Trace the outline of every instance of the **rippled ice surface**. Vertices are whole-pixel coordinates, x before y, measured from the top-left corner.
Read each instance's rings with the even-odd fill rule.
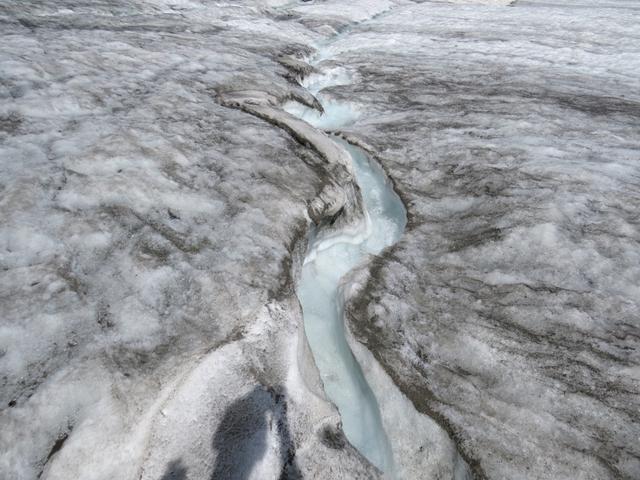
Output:
[[[350,441],[355,446],[373,463],[384,471],[391,471],[393,463],[391,450],[383,428],[376,400],[348,346],[344,333],[342,296],[340,290],[340,283],[343,276],[369,254],[375,254],[397,241],[404,229],[406,222],[406,213],[403,205],[379,169],[371,165],[366,155],[360,150],[337,139],[351,154],[358,182],[361,188],[367,215],[366,223],[359,232],[354,232],[322,241],[313,242],[305,263],[297,292],[303,308],[306,332],[328,396],[337,406],[341,414],[345,433]]]

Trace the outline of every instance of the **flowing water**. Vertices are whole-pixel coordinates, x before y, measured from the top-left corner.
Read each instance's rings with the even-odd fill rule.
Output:
[[[383,426],[377,401],[348,345],[345,335],[342,281],[347,273],[370,256],[377,254],[398,240],[406,225],[406,210],[380,167],[363,151],[338,138],[332,138],[350,154],[358,184],[364,201],[365,217],[360,227],[326,237],[319,235],[312,240],[304,263],[297,291],[303,310],[305,331],[324,384],[326,394],[339,410],[347,438],[365,457],[384,472],[393,475],[393,459],[391,447]],[[320,100],[327,107],[323,116],[298,105],[289,105],[286,109],[320,129],[335,129],[357,118],[357,112],[348,105],[329,104]],[[315,85],[309,90],[316,94],[322,85]]]

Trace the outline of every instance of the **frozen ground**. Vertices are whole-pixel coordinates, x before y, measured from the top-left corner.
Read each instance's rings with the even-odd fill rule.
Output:
[[[293,116],[292,100],[316,108],[315,93],[327,108],[327,117],[308,113],[307,120],[325,129],[328,116],[340,117],[344,134],[379,158],[406,204],[409,224],[400,244],[354,274],[347,306],[352,347],[377,398],[393,449],[407,456],[404,478],[423,478],[419,465],[435,458],[431,478],[451,478],[459,463],[436,421],[450,436],[478,479],[635,479],[640,477],[640,313],[640,218],[640,9],[631,1],[422,2],[376,0],[309,2],[268,1],[222,2],[150,0],[4,2],[0,12],[0,479],[375,478],[381,474],[344,440],[336,409],[328,402],[303,333],[301,311],[294,290],[311,224],[330,230],[351,226],[361,219],[360,195],[342,152],[322,132]],[[314,70],[302,61],[322,49],[317,69],[337,76],[330,89],[302,88],[295,79]]]
[[[319,155],[300,145],[280,129],[243,112],[219,105],[225,91],[267,92],[274,103],[306,93],[286,78],[290,73],[280,62],[280,55],[308,51],[306,31],[294,23],[284,32],[276,18],[280,13],[255,3],[72,2],[11,2],[0,5],[0,211],[0,293],[2,313],[0,331],[0,479],[204,478],[306,476],[369,478],[378,474],[341,438],[336,410],[325,400],[301,331],[300,312],[291,284],[298,260],[293,247],[303,238],[308,224],[307,205],[332,178]]]

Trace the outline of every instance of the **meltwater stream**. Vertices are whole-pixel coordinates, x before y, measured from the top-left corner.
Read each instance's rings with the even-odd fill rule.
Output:
[[[377,401],[365,377],[346,340],[343,318],[343,297],[341,291],[341,282],[348,272],[372,254],[377,254],[397,241],[403,232],[406,222],[406,210],[380,167],[361,150],[334,136],[334,141],[340,144],[350,154],[357,181],[360,187],[364,203],[365,220],[357,231],[349,230],[323,238],[322,233],[312,240],[303,267],[297,291],[303,310],[305,331],[324,384],[325,392],[338,409],[342,419],[344,432],[351,443],[370,461],[384,472],[393,475],[393,460],[392,451],[383,426]],[[331,128],[343,124],[342,110],[329,108],[321,122],[315,122],[309,118],[310,112],[294,112],[317,127]],[[332,111],[341,112],[332,119]],[[293,113],[298,107],[288,109]]]

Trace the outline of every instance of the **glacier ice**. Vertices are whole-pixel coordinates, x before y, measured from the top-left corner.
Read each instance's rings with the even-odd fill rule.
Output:
[[[369,417],[384,428],[398,478],[639,479],[639,273],[638,118],[640,114],[638,7],[631,0],[467,0],[441,1],[377,0],[294,2],[283,0],[218,1],[177,0],[25,0],[0,4],[0,475],[19,480],[205,478],[233,470],[233,460],[246,453],[246,478],[278,478],[287,473],[312,478],[379,478],[381,473],[352,446],[339,427],[350,422],[325,398],[322,379],[306,339],[294,284],[326,251],[353,265],[326,306],[345,312],[334,326],[347,336],[340,345],[369,400],[372,391],[378,407]],[[385,170],[406,207],[407,229],[398,242],[385,249],[397,233],[392,220],[378,233],[373,212],[365,224],[349,153],[321,130],[335,130]],[[390,457],[381,436],[375,437],[382,459]]]

